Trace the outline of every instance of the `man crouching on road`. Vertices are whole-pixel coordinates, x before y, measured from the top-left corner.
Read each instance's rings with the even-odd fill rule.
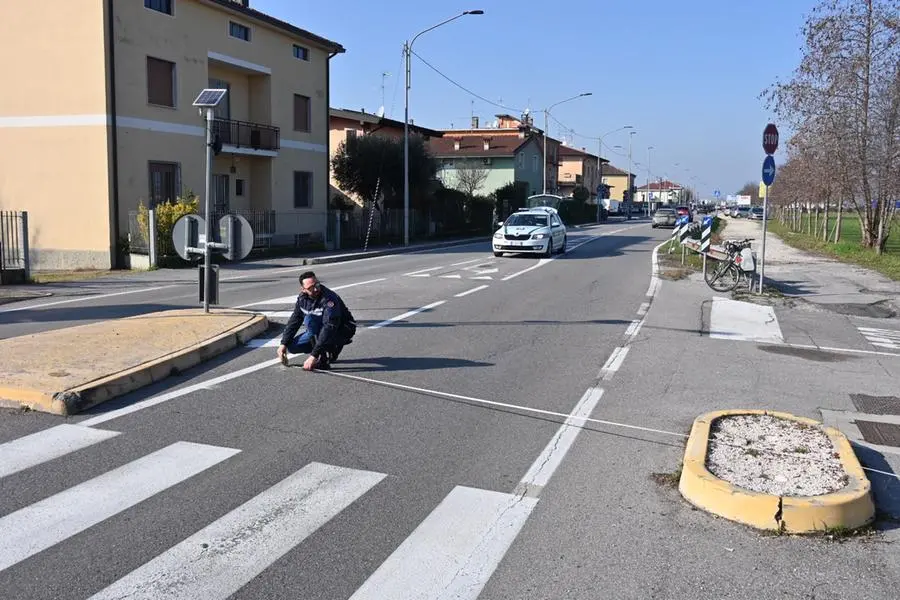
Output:
[[[293,354],[306,353],[310,354],[303,364],[304,370],[321,369],[328,369],[337,358],[344,346],[351,343],[356,331],[356,323],[352,314],[338,294],[321,284],[311,270],[300,275],[299,280],[301,288],[294,310],[284,330],[277,353],[283,365],[288,366],[287,352]],[[294,337],[302,324],[306,330],[298,336]]]

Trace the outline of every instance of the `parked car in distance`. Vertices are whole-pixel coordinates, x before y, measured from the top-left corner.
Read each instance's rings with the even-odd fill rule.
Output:
[[[752,207],[749,213],[748,218],[752,220],[763,220],[763,207]]]
[[[652,218],[652,222],[651,224],[652,228],[663,227],[674,227],[677,219],[678,215],[674,209],[666,207],[660,207],[655,212]]]
[[[750,214],[751,207],[747,206],[738,206],[732,213],[733,218],[748,218]]]
[[[693,221],[693,215],[690,207],[686,206],[675,206],[675,210],[678,216],[688,216],[689,221]]]

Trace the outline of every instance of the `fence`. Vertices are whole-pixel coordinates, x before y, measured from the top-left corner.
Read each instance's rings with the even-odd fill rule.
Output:
[[[21,211],[0,211],[0,283],[25,282],[30,276],[30,263],[28,245],[28,219],[27,212]]]

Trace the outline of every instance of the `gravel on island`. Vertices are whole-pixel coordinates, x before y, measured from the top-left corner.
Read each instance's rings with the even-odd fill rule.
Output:
[[[816,496],[834,492],[846,486],[848,479],[833,443],[826,433],[817,427],[769,415],[730,415],[719,418],[711,425],[706,467],[713,475],[734,485],[753,491],[780,496]]]

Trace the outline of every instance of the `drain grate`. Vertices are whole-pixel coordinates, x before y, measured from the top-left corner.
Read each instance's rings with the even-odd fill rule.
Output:
[[[866,441],[875,444],[900,447],[900,425],[886,423],[867,421],[856,421],[855,423]]]
[[[851,400],[858,412],[870,414],[887,415],[900,415],[900,397],[892,396],[873,396],[865,394],[850,394]]]

